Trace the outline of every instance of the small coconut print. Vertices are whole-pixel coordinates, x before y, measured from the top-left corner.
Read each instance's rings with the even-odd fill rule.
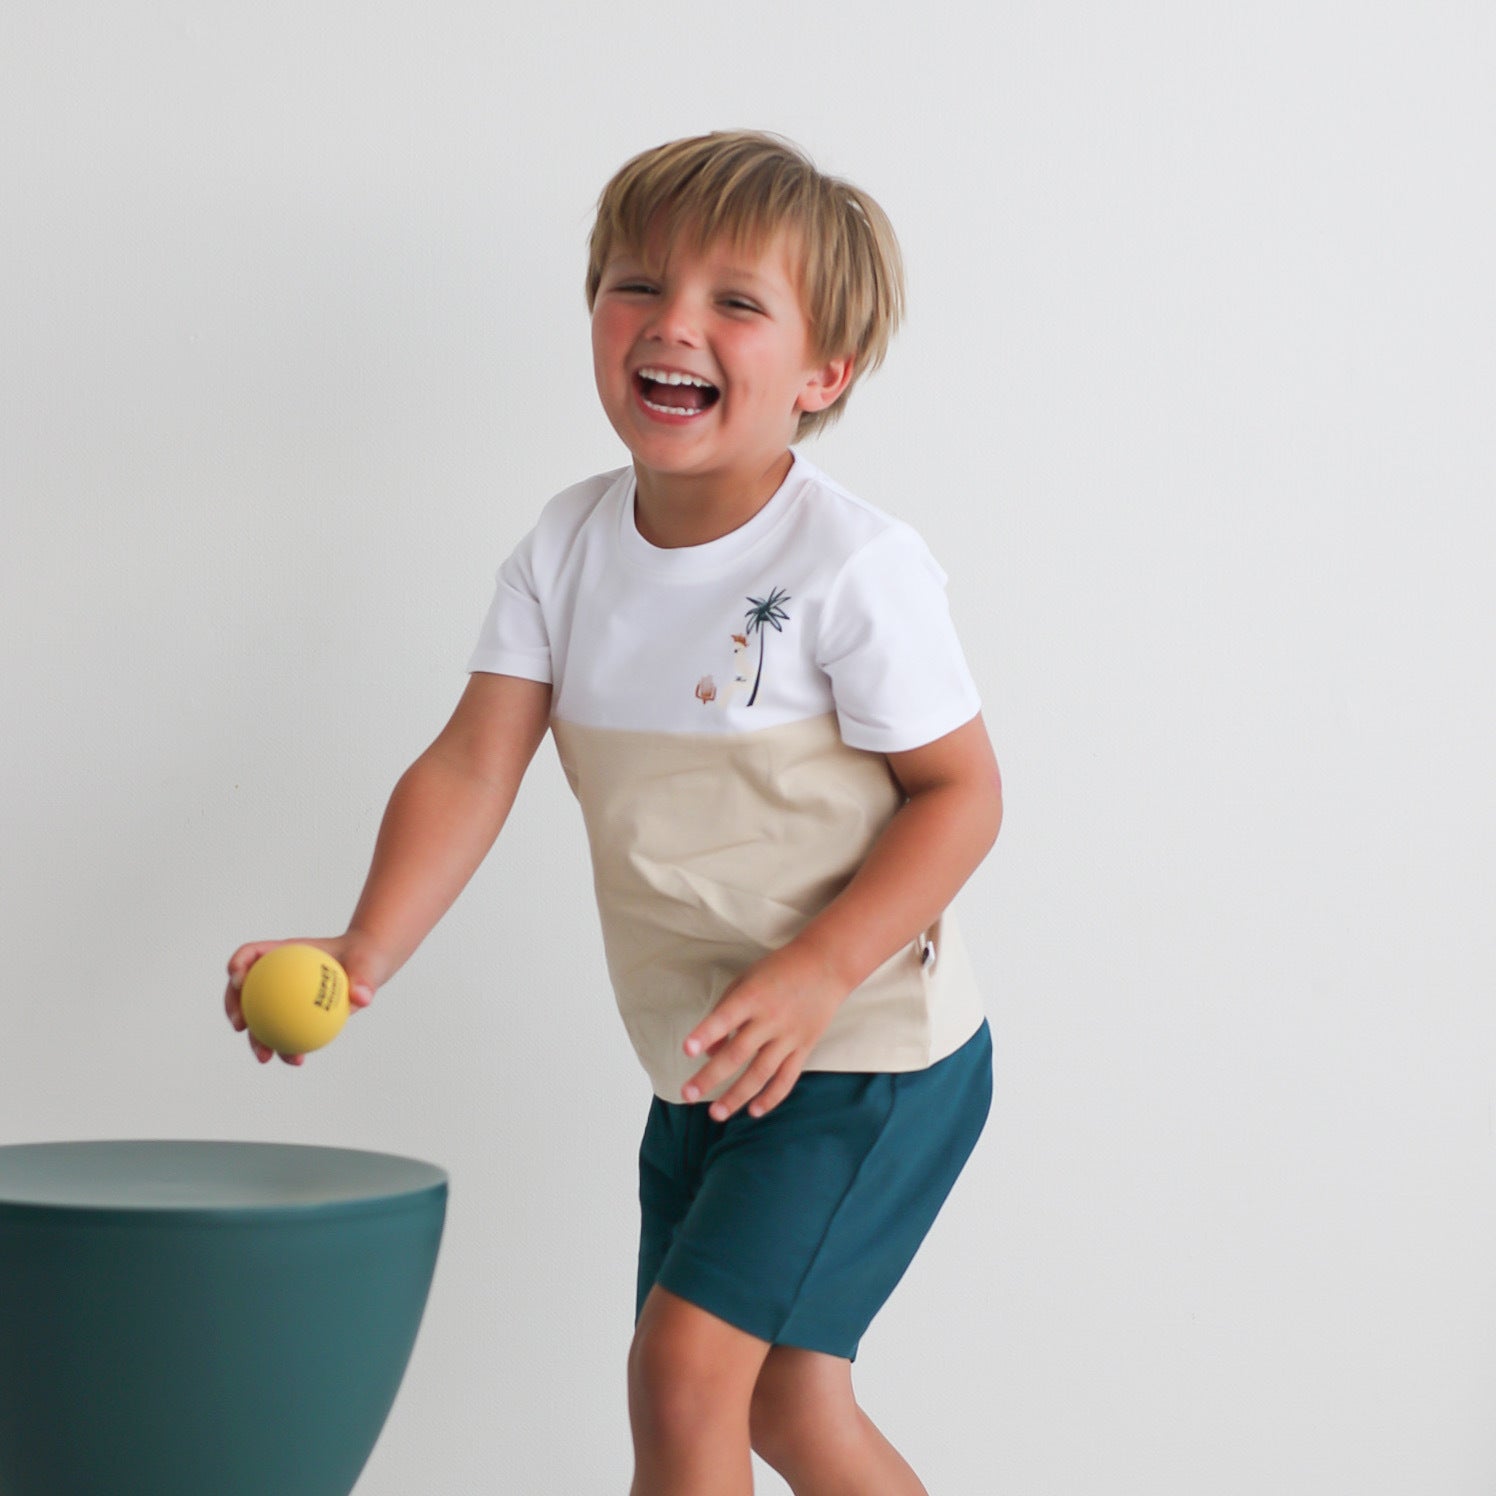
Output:
[[[749,689],[748,664],[749,641],[747,635],[733,633],[730,637],[733,651],[732,679],[718,702],[719,707],[725,708]]]
[[[719,688],[715,674],[707,674],[698,679],[693,696],[705,706],[713,706],[719,710],[724,709],[750,689],[748,670],[749,641],[746,635],[733,633],[730,637],[732,648],[731,678],[725,688]]]

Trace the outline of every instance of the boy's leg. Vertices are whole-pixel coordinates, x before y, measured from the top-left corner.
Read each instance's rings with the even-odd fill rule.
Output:
[[[629,1407],[635,1454],[635,1472],[630,1496],[750,1496],[753,1488],[750,1443],[749,1410],[758,1376],[771,1346],[657,1285],[650,1291],[638,1321],[628,1360]]]
[[[774,1346],[765,1359],[753,1393],[750,1415],[751,1444],[761,1457],[785,1478],[797,1496],[928,1496],[925,1486],[859,1407],[852,1388],[850,1360],[787,1346]]]

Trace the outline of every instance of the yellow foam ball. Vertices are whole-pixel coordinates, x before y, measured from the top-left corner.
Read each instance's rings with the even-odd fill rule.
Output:
[[[274,948],[261,956],[247,972],[240,992],[243,1016],[253,1037],[282,1054],[303,1054],[324,1046],[337,1036],[349,1014],[349,982],[343,967],[331,956],[309,944],[292,943]]]

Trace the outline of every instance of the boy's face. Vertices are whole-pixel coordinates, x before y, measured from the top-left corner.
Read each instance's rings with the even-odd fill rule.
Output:
[[[604,267],[592,314],[594,366],[598,391],[609,420],[634,457],[642,488],[655,479],[696,479],[727,484],[756,482],[786,454],[802,411],[824,409],[842,392],[851,375],[851,359],[818,359],[800,299],[791,241],[782,232],[755,251],[720,242],[696,249],[657,243],[615,255]]]

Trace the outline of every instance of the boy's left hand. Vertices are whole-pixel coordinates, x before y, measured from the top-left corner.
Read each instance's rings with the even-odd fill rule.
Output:
[[[739,1079],[710,1109],[713,1120],[724,1121],[747,1104],[751,1116],[760,1117],[783,1101],[796,1084],[810,1053],[847,996],[848,988],[813,954],[790,944],[755,963],[729,986],[713,1010],[684,1041],[685,1052],[692,1057],[706,1053],[711,1059],[682,1090],[684,1100],[694,1104],[742,1069]]]

